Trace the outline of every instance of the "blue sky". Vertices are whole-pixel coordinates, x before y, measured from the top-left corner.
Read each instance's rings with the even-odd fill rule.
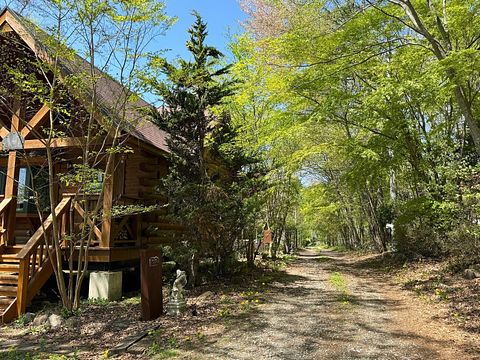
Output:
[[[229,55],[228,50],[229,34],[233,34],[238,33],[241,29],[239,23],[246,18],[239,6],[237,0],[167,0],[167,14],[171,16],[177,16],[178,20],[166,34],[165,36],[159,39],[162,43],[161,47],[170,50],[166,55],[170,60],[176,57],[188,57],[188,52],[185,48],[185,43],[188,38],[187,29],[194,23],[194,18],[191,14],[192,10],[197,10],[207,23],[207,27],[209,34],[207,38],[207,44],[214,46],[221,50],[225,55]]]

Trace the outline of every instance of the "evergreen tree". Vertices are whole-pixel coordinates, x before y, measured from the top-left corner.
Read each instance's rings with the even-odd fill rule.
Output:
[[[230,65],[221,66],[222,53],[215,48],[204,44],[207,34],[206,25],[198,13],[193,13],[197,20],[189,30],[190,38],[186,45],[192,56],[192,61],[180,60],[174,65],[161,58],[152,59],[151,67],[159,71],[165,80],[158,80],[161,76],[149,81],[153,90],[165,104],[154,116],[158,125],[170,134],[167,142],[171,152],[169,173],[163,182],[163,189],[169,200],[169,213],[188,229],[182,236],[183,249],[176,244],[176,248],[188,255],[190,271],[195,283],[197,262],[202,258],[211,258],[217,266],[217,273],[221,273],[233,251],[233,242],[240,234],[244,217],[242,201],[244,190],[248,183],[248,176],[242,176],[242,170],[249,161],[235,147],[232,142],[235,137],[235,129],[231,127],[230,117],[223,106],[227,98],[233,93],[234,81],[228,76]]]

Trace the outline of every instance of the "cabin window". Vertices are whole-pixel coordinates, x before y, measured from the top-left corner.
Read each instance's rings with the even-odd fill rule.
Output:
[[[19,169],[17,197],[17,212],[30,213],[36,213],[37,211],[35,200],[33,197],[33,187],[38,195],[38,202],[40,206],[40,210],[43,212],[50,212],[49,201],[49,188],[48,171],[39,167],[31,167],[29,168],[23,167]]]
[[[17,193],[17,212],[24,213],[32,213],[37,211],[34,199],[32,197],[32,182],[35,182],[35,188],[39,196],[39,202],[42,207],[42,211],[48,211],[48,172],[44,171],[36,167],[31,167],[31,169],[25,167],[21,167],[18,172]],[[5,195],[5,189],[7,176],[6,174],[7,170],[5,167],[0,167],[0,195]]]
[[[29,185],[31,180],[29,174],[30,173],[27,168],[20,168],[18,176],[17,201],[17,212],[26,212],[28,207],[29,195]],[[3,166],[0,170],[0,195],[5,195],[5,189],[7,176],[6,172],[8,171]]]
[[[17,212],[28,212],[29,204],[30,192],[31,176],[31,172],[26,168],[20,168],[18,178],[17,201]]]

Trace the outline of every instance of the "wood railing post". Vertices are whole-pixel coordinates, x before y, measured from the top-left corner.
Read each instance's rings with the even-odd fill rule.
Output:
[[[30,255],[27,258],[20,260],[20,264],[18,277],[17,298],[17,311],[18,317],[26,311],[27,294],[29,278],[29,265]]]
[[[104,178],[103,209],[102,226],[101,230],[102,234],[100,245],[102,247],[112,247],[112,241],[111,237],[112,229],[112,221],[111,214],[113,203],[113,195],[114,173],[115,173],[114,168],[116,156],[112,154],[113,158],[106,166]]]
[[[8,234],[9,236],[8,229],[9,224],[8,222],[9,216],[8,218],[8,213],[10,210],[11,205],[12,201],[12,198],[4,198],[0,203],[0,223],[1,227],[0,240],[0,245],[7,245],[8,243]]]

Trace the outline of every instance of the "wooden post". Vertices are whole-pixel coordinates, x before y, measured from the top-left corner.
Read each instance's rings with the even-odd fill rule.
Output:
[[[162,254],[160,250],[156,249],[145,249],[140,251],[141,290],[142,320],[147,321],[154,320],[163,314],[162,274]]]
[[[111,216],[111,212],[113,204],[113,194],[114,172],[116,157],[117,156],[113,155],[113,159],[107,166],[105,170],[104,181],[103,207],[102,230],[102,235],[100,245],[100,247],[111,247],[112,221]]]
[[[15,239],[14,235],[16,224],[17,191],[19,164],[17,157],[17,150],[10,150],[8,158],[7,173],[5,188],[5,198],[11,198],[12,200],[9,205],[9,209],[6,214],[7,218],[7,229],[8,245],[14,245]],[[19,99],[15,99],[13,107],[13,113],[11,125],[11,133],[19,132],[21,129],[21,123],[20,119],[23,115],[24,112]]]
[[[26,258],[21,260],[20,263],[18,278],[17,297],[17,312],[18,316],[26,312],[27,293],[29,274],[29,265],[30,255]]]
[[[8,159],[7,172],[7,176],[5,186],[5,198],[16,198],[16,193],[15,193],[17,181],[16,177],[18,176],[17,154],[15,150],[11,150],[13,151],[9,151]]]

